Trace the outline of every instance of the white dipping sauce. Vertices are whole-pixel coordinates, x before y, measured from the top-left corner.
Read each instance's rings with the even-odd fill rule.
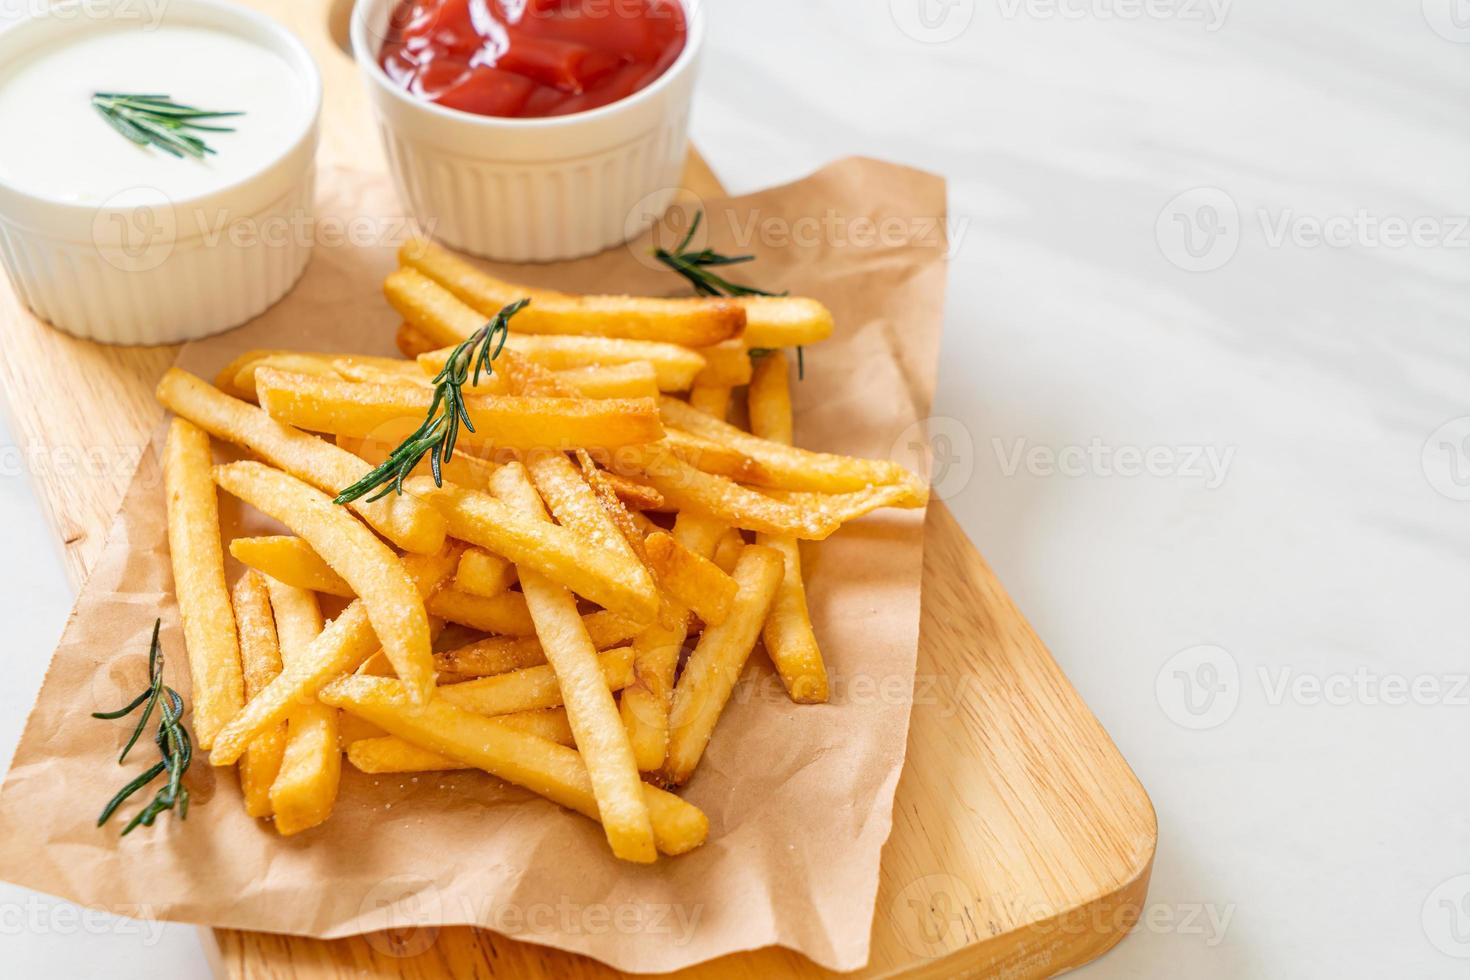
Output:
[[[41,48],[0,69],[0,155],[0,179],[30,194],[56,201],[126,206],[156,199],[158,190],[177,202],[219,190],[260,171],[285,153],[309,122],[309,94],[305,82],[280,55],[247,40],[208,28],[164,25],[150,30],[122,27],[104,29]],[[201,159],[175,157],[155,147],[141,147],[120,135],[90,103],[94,92],[167,95],[179,103],[211,111],[241,111],[245,114],[202,124],[234,127],[234,132],[195,132],[216,152]]]

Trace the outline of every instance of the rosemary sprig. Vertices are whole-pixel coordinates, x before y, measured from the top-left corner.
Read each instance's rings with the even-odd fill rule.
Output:
[[[690,282],[698,294],[704,296],[785,296],[786,292],[776,293],[732,282],[709,270],[713,267],[743,264],[754,260],[754,255],[726,256],[707,247],[698,251],[688,251],[703,219],[703,211],[697,211],[686,234],[677,247],[671,251],[660,247],[653,250],[654,257]],[[804,349],[797,346],[799,380],[804,380]],[[770,353],[770,349],[752,349],[749,356],[758,357]]]
[[[92,95],[91,104],[118,133],[139,146],[154,146],[176,157],[200,159],[215,152],[204,140],[186,131],[211,132],[234,132],[228,127],[205,125],[200,121],[243,115],[243,113],[204,110],[174,102],[168,95],[97,92]]]
[[[109,720],[125,717],[140,706],[145,707],[132,734],[119,756],[118,763],[122,765],[144,730],[156,706],[160,708],[160,722],[154,740],[163,759],[127,783],[106,805],[97,819],[97,826],[102,826],[128,798],[166,772],[169,778],[151,800],[122,830],[123,837],[139,826],[152,826],[160,813],[177,808],[179,819],[186,819],[189,800],[188,789],[182,785],[182,779],[192,760],[192,742],[186,729],[182,726],[183,700],[177,692],[163,683],[164,657],[159,637],[161,621],[156,619],[152,634],[149,657],[149,686],[126,706],[115,711],[93,713],[94,718]]]
[[[428,452],[435,484],[442,485],[442,463],[451,460],[461,424],[470,432],[476,431],[465,404],[462,388],[465,383],[477,384],[481,373],[490,374],[508,336],[510,319],[531,301],[523,298],[502,308],[493,319],[456,347],[434,379],[434,395],[424,423],[390,454],[386,460],[355,483],[341,490],[334,500],[338,505],[349,503],[377,490],[368,500],[375,501],[393,492],[402,493],[402,483]]]

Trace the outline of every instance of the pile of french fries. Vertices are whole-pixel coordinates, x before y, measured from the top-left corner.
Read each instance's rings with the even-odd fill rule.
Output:
[[[403,321],[397,340],[404,359],[258,350],[238,358],[211,383],[175,368],[160,381],[157,397],[173,413],[164,462],[171,558],[191,673],[194,735],[214,766],[237,765],[246,810],[291,835],[326,822],[337,799],[343,757],[368,774],[480,769],[601,822],[614,855],[643,863],[700,846],[709,831],[704,813],[670,792],[692,776],[748,659],[761,643],[794,702],[827,700],[827,670],[807,610],[798,542],[819,540],[876,507],[923,507],[927,487],[897,464],[794,449],[786,347],[818,343],[833,330],[829,312],[813,300],[790,297],[668,299],[568,295],[502,282],[427,242],[406,244],[384,291]],[[339,505],[332,498],[375,468],[425,419],[436,375],[451,352],[506,304],[529,296],[491,373],[463,386],[471,421],[437,483],[425,461],[399,492]],[[229,588],[216,487],[282,524],[289,534],[232,539],[227,552],[246,569]],[[244,450],[242,461],[214,465],[210,436]],[[343,608],[324,622],[322,596]]]

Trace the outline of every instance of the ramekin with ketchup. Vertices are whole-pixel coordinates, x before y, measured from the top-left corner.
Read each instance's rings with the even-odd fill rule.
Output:
[[[699,0],[359,0],[350,26],[354,53],[367,82],[399,195],[431,234],[463,251],[507,261],[546,261],[586,255],[622,243],[646,229],[674,199],[687,151],[688,115],[704,27]]]

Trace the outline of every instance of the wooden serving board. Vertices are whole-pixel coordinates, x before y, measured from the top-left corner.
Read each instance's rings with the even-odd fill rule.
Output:
[[[1157,835],[1153,808],[1142,786],[942,502],[930,504],[926,530],[918,675],[945,691],[946,709],[914,711],[906,766],[897,791],[892,835],[884,850],[869,966],[853,977],[1050,976],[1092,960],[1124,937],[1143,911]],[[0,278],[0,378],[12,433],[24,450],[76,587],[84,581],[160,414],[150,391],[178,348],[118,349],[74,340],[31,318]],[[461,977],[600,977],[618,974],[593,961],[465,927],[405,936],[388,933],[329,942],[221,929],[212,933],[219,971],[227,977],[284,980]],[[350,0],[249,0],[296,31],[316,56],[326,85],[320,169],[381,170],[383,161],[356,71],[343,47]],[[828,975],[797,954],[775,948],[721,958],[677,975],[710,979]],[[720,196],[722,189],[702,160],[692,154],[684,185],[699,196]],[[69,391],[59,404],[48,392]]]

